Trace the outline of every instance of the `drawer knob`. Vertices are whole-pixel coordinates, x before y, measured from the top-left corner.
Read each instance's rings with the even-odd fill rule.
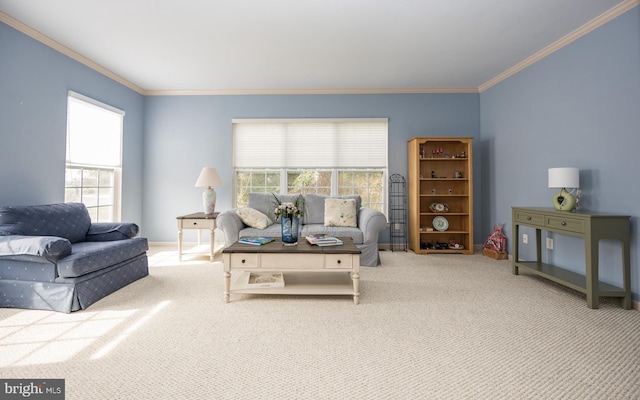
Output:
[[[341,264],[341,260],[339,258],[337,261],[337,264]]]
[[[562,226],[566,226],[566,222],[564,221],[562,221],[561,224]]]
[[[527,220],[529,220],[530,222],[531,219],[530,215],[529,217],[528,215]]]
[[[247,261],[244,259],[242,259],[241,262],[243,264]]]
[[[193,222],[194,227],[196,224],[197,226],[197,222]]]

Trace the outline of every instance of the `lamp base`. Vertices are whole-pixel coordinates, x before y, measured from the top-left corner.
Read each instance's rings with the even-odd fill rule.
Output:
[[[575,209],[576,205],[576,198],[563,187],[560,192],[555,195],[553,199],[553,204],[556,210],[563,211],[571,211]]]
[[[205,214],[213,214],[215,210],[216,200],[216,193],[214,189],[208,186],[203,192],[202,198],[203,202],[203,209]]]

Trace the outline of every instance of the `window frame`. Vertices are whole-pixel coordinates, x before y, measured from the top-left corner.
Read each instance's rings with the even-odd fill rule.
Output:
[[[369,173],[381,174],[380,201],[372,204],[377,209],[387,215],[388,209],[388,118],[382,118],[360,119],[362,118],[342,118],[338,119],[248,119],[232,120],[233,128],[233,170],[234,174],[233,185],[233,204],[237,207],[246,205],[240,198],[251,192],[273,192],[281,194],[301,193],[301,190],[291,190],[288,182],[290,173],[309,172],[317,171],[330,173],[331,186],[323,186],[319,189],[330,189],[328,194],[322,190],[322,195],[337,196],[347,194],[346,191],[357,194],[360,187],[352,186],[339,187],[339,175],[343,172],[360,173],[364,172]],[[263,122],[268,124],[307,123],[333,124],[341,122],[354,123],[360,122],[369,123],[384,123],[384,168],[377,166],[361,167],[339,166],[304,167],[294,166],[275,167],[271,166],[262,167],[258,166],[238,166],[236,162],[236,155],[240,150],[236,149],[237,144],[236,129],[235,124],[254,124]],[[252,186],[251,174],[265,174],[264,186]],[[279,173],[279,184],[268,184],[266,177],[270,173]],[[240,174],[249,174],[249,185],[239,185]],[[364,207],[370,205],[370,198],[361,195]],[[302,190],[302,193],[319,193],[316,186],[316,191],[310,190]],[[242,189],[247,187],[246,192]]]
[[[87,208],[92,218],[92,222],[121,222],[122,195],[122,151],[124,135],[124,120],[125,112],[112,106],[75,92],[69,90],[67,98],[67,122],[65,168],[65,187],[64,202],[70,202],[81,201]],[[75,162],[69,159],[70,122],[71,112],[69,105],[72,102],[81,102],[88,106],[112,113],[119,117],[118,130],[119,128],[118,160],[117,165],[91,164],[92,163]],[[108,171],[113,174],[113,186],[108,186],[102,185],[99,178],[97,186],[85,185],[83,172],[88,170],[101,171]],[[112,191],[111,201],[109,205],[101,202],[100,195],[100,188],[110,188]],[[96,198],[96,204],[88,204],[83,201],[86,194],[85,189],[89,190],[93,189],[97,191]],[[69,177],[70,171],[79,169],[81,173],[80,185],[70,185],[72,182]],[[106,207],[112,207],[111,218],[106,220],[101,218],[101,209]],[[79,192],[80,200],[71,199],[66,195],[69,189],[81,191]]]

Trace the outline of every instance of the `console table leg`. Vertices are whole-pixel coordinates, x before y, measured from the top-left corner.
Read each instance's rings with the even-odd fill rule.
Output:
[[[629,238],[627,234],[621,242],[622,251],[623,275],[623,288],[625,295],[622,300],[622,307],[626,310],[632,309],[631,288],[630,260],[630,247]]]
[[[359,304],[359,299],[360,295],[359,290],[359,281],[360,275],[359,277],[359,272],[354,272],[353,274],[352,272],[352,276],[354,291],[354,297],[353,297],[355,305]]]
[[[599,241],[596,237],[591,240],[585,240],[586,282],[586,288],[587,306],[592,309],[599,309]]]
[[[513,247],[512,256],[512,273],[515,275],[519,275],[519,268],[515,265],[519,260],[519,225],[515,224],[515,218],[512,226],[513,236],[512,242],[513,242],[512,249]]]

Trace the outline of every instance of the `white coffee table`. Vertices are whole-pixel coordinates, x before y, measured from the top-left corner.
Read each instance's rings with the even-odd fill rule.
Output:
[[[321,247],[310,245],[302,237],[297,246],[284,246],[280,239],[261,246],[235,243],[222,251],[224,266],[224,279],[225,285],[224,300],[228,303],[232,293],[303,295],[351,295],[355,304],[359,304],[359,283],[360,251],[350,238],[342,238],[344,245]],[[264,273],[271,272],[283,272],[285,287],[246,288],[247,276],[250,272]],[[239,272],[239,277],[232,282],[232,272]]]

